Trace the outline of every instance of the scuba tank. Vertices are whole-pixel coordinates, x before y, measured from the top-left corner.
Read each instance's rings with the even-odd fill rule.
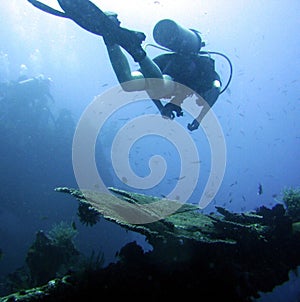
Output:
[[[175,22],[169,19],[165,19],[158,22],[155,26],[153,30],[153,37],[156,43],[173,51],[179,53],[199,53],[201,47],[205,45],[197,31],[192,29],[188,29],[181,26]]]
[[[199,51],[206,45],[202,40],[198,31],[193,29],[188,29],[181,26],[172,20],[168,19],[163,19],[156,24],[153,30],[153,37],[155,41],[159,46],[152,44],[146,44],[145,49],[148,45],[167,51],[172,51],[176,53],[206,55],[210,57],[213,55],[217,55],[221,56],[226,59],[229,65],[230,71],[229,77],[227,82],[224,88],[220,92],[221,95],[228,87],[232,79],[233,69],[232,63],[228,57],[224,54],[219,52],[213,51]]]

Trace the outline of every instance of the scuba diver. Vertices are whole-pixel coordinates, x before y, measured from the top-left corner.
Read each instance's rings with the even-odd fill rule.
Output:
[[[176,83],[183,84],[197,93],[196,103],[203,108],[200,113],[187,127],[190,131],[196,130],[206,114],[215,103],[219,96],[229,85],[232,73],[232,66],[230,61],[225,55],[215,52],[200,51],[205,44],[202,40],[198,31],[184,28],[173,21],[167,19],[159,21],[155,26],[153,32],[154,39],[161,47],[160,48],[169,52],[158,56],[152,60],[148,56],[142,45],[146,37],[144,33],[130,30],[121,27],[116,13],[102,11],[94,4],[88,0],[57,0],[64,12],[58,11],[36,0],[27,0],[34,6],[50,14],[70,19],[86,30],[90,32],[103,37],[113,69],[120,84],[125,91],[138,91],[145,90],[159,110],[163,117],[173,119],[183,115],[181,105],[185,99],[191,95],[176,90]],[[215,70],[214,61],[209,54],[218,54],[224,57],[229,62],[231,74],[225,88],[221,91],[221,79]],[[139,63],[140,69],[132,72],[127,59],[122,49],[128,52],[135,62]],[[160,79],[161,87],[151,87],[149,79]],[[160,99],[172,98],[164,107]],[[163,91],[164,95],[157,96],[153,91]],[[138,79],[142,81],[131,81]]]
[[[47,126],[50,119],[54,123],[54,118],[49,106],[49,102],[55,103],[50,91],[51,79],[46,77],[42,74],[35,77],[27,77],[27,75],[21,74],[16,81],[9,81],[0,86],[0,95],[2,114],[2,119],[8,122],[13,121],[21,127],[29,127],[27,123],[29,119],[31,121],[30,125],[37,129]]]
[[[52,81],[51,78],[46,78],[43,74],[39,74],[38,76],[30,78],[24,76],[20,76],[15,84],[15,93],[17,93],[20,99],[21,98],[27,98],[31,100],[36,100],[36,102],[48,104],[48,100],[54,101],[53,97],[50,92],[50,86]]]

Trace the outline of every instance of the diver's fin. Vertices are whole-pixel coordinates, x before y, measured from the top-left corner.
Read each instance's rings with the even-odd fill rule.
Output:
[[[36,0],[27,0],[36,7],[48,13],[58,16],[68,18],[72,20],[81,27],[90,32],[100,36],[104,36],[111,40],[113,37],[113,43],[119,45],[124,48],[127,52],[131,54],[134,60],[138,62],[144,58],[146,54],[140,44],[145,40],[146,36],[141,32],[132,31],[121,27],[112,20],[99,8],[95,4],[88,0],[57,0],[64,13],[56,10]]]
[[[146,56],[140,44],[145,40],[145,36],[143,33],[129,30],[121,27],[115,22],[104,12],[97,6],[89,0],[58,0],[58,3],[65,12],[67,16],[80,26],[86,30],[97,35],[102,36],[108,41],[114,44],[117,44],[124,48],[127,52],[131,54],[135,61],[140,61]]]
[[[68,17],[65,13],[54,9],[49,6],[46,5],[36,0],[28,0],[32,5],[39,9],[43,11],[51,14],[57,16],[61,17],[68,18]]]
[[[58,0],[59,5],[68,17],[81,27],[88,31],[97,35],[102,36],[108,31],[120,27],[112,21],[101,9],[89,0]]]

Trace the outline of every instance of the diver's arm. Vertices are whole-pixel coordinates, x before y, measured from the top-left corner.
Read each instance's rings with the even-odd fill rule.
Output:
[[[34,6],[39,9],[43,11],[51,14],[57,16],[67,18],[66,14],[63,12],[61,12],[52,8],[51,7],[44,4],[36,0],[26,0],[29,2]]]
[[[209,111],[211,107],[204,101],[203,106],[199,114],[192,122],[187,125],[188,130],[193,131],[198,129],[200,124],[202,120],[208,112]]]
[[[206,102],[203,105],[203,106],[199,114],[195,120],[200,124],[202,120],[211,108]]]
[[[203,98],[201,95],[196,101],[196,102],[199,106],[203,106],[198,116],[194,119],[192,123],[188,124],[187,128],[191,131],[198,129],[199,126],[202,120],[209,111],[216,101],[219,95],[220,91],[220,87],[218,86],[219,87],[214,87],[207,91],[203,94]]]

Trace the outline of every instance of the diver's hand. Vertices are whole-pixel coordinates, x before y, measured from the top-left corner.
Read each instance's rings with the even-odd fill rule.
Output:
[[[187,127],[189,129],[187,130],[193,131],[197,129],[198,129],[199,125],[200,125],[198,121],[197,121],[195,118],[191,124],[189,123]]]
[[[183,116],[183,114],[182,109],[178,106],[172,103],[168,103],[162,108],[161,112],[162,116],[168,118],[173,119],[175,118],[175,114],[173,112],[174,110],[177,116],[178,117]]]

